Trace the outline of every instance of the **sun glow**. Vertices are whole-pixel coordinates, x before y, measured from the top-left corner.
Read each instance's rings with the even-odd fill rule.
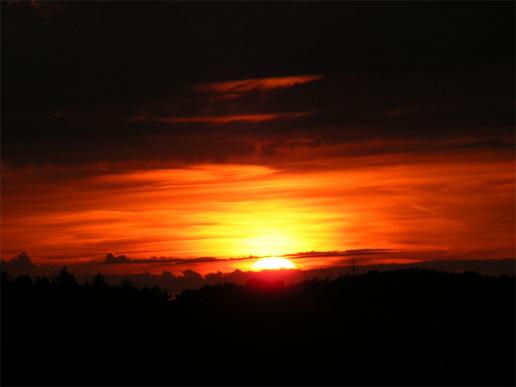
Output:
[[[267,258],[263,258],[256,261],[253,265],[253,270],[268,270],[289,269],[295,269],[296,267],[293,262],[285,258],[279,257],[271,257]]]

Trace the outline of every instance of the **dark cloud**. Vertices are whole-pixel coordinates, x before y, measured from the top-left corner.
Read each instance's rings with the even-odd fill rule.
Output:
[[[511,137],[514,121],[514,28],[513,3],[477,3],[469,8],[458,4],[398,4],[312,3],[256,4],[162,3],[145,6],[133,4],[34,2],[25,4],[2,3],[3,104],[2,161],[16,166],[49,164],[62,165],[132,162],[259,162],[288,153],[290,144],[302,141],[314,141],[327,146],[376,138],[425,139],[457,137],[483,138]],[[41,18],[38,10],[60,10]]]
[[[107,253],[104,260],[104,263],[109,264],[115,264],[119,263],[119,264],[132,262],[132,260],[131,260],[124,255],[115,256],[111,253]]]
[[[33,263],[31,259],[26,252],[22,252],[14,257],[7,261],[1,260],[1,266],[2,270],[6,271],[13,274],[30,274],[34,272],[36,267]]]
[[[158,257],[154,256],[146,259],[142,258],[138,259],[134,258],[129,258],[125,255],[115,256],[111,253],[107,253],[103,263],[108,264],[140,264],[144,265],[149,264],[158,264],[160,265],[164,263],[172,265],[192,265],[204,263],[232,261],[238,261],[252,259],[251,257],[233,258],[222,258],[208,257],[188,258],[164,257]]]

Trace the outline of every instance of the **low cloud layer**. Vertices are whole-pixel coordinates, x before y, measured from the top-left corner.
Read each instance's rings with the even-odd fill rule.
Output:
[[[454,260],[420,261],[408,262],[374,263],[362,257],[366,255],[390,253],[368,249],[366,250],[342,252],[312,252],[300,254],[298,258],[318,257],[334,255],[343,257],[356,256],[361,256],[354,268],[349,260],[336,265],[323,268],[304,270],[244,271],[237,269],[226,272],[219,271],[202,274],[192,269],[185,269],[176,273],[166,270],[154,274],[140,270],[132,274],[124,271],[112,273],[105,270],[107,266],[83,266],[74,265],[67,267],[75,276],[79,282],[92,281],[97,272],[106,274],[106,280],[113,284],[119,284],[127,280],[140,287],[151,287],[158,286],[169,291],[174,295],[186,289],[194,289],[209,285],[225,283],[250,284],[257,286],[268,284],[278,286],[314,279],[332,279],[342,275],[358,275],[367,273],[372,270],[378,271],[416,268],[454,272],[474,271],[486,275],[514,275],[516,271],[516,262],[514,258],[498,260]],[[21,253],[10,260],[1,262],[1,269],[11,275],[53,276],[61,270],[62,266],[46,266],[34,265],[26,253]],[[106,254],[106,263],[130,264],[134,261],[123,256],[115,257],[111,254]],[[202,262],[186,259],[183,265],[194,265]],[[177,263],[172,259],[162,259],[171,265]],[[145,260],[137,260],[143,265]]]

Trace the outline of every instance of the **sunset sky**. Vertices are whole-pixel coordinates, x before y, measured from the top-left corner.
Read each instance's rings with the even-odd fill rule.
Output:
[[[251,269],[254,260],[237,257],[290,255],[299,269],[332,266],[349,255],[337,252],[368,250],[381,261],[514,258],[515,238],[514,44],[513,3],[463,5],[459,2],[440,7],[436,2],[394,3],[189,3],[114,3],[2,2],[2,134],[1,257],[6,260],[25,250],[37,265],[84,264],[103,261],[106,253],[144,260],[153,258],[161,271],[173,259],[186,259],[181,267],[207,272]],[[135,270],[133,263],[119,262],[116,271]],[[335,253],[294,255],[311,251]]]

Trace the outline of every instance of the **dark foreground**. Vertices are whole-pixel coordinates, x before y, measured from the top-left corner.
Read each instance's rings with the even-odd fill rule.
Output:
[[[33,281],[26,277],[12,279],[2,276],[2,331],[1,384],[9,385],[293,385],[515,385],[515,277],[484,277],[475,273],[455,274],[421,270],[407,270],[342,277],[334,281],[316,280],[288,287],[277,284],[254,283],[243,286],[229,284],[205,287],[194,291],[185,291],[173,301],[160,288],[136,290],[129,282],[117,287],[106,285],[99,276],[92,284],[78,286],[67,272],[51,280],[41,279]]]

